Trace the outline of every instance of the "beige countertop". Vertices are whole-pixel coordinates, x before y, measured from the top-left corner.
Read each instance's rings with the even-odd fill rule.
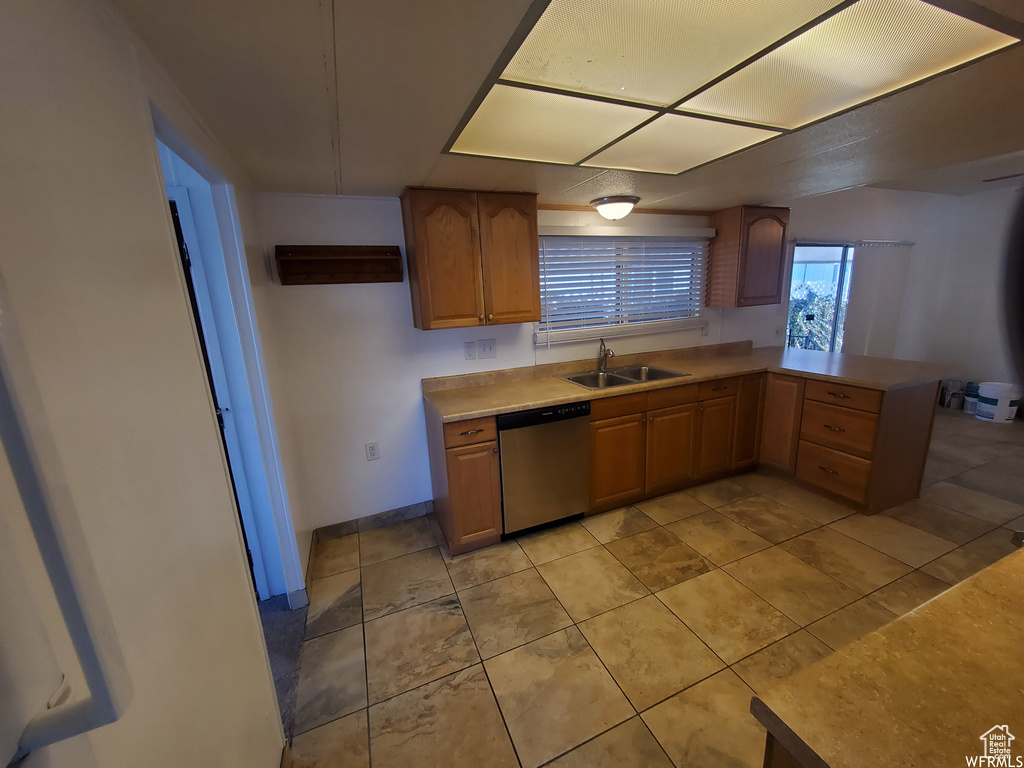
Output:
[[[637,364],[647,364],[690,374],[684,379],[665,380],[592,391],[557,377],[596,368],[596,361],[590,360],[468,375],[423,380],[424,397],[447,422],[613,396],[737,375],[767,371],[832,381],[884,391],[933,382],[957,374],[950,367],[926,363],[775,347],[752,349],[748,342],[711,348],[671,350],[614,358],[609,368]]]
[[[1024,749],[1024,553],[1019,550],[901,618],[798,673],[753,700],[751,710],[783,746],[804,765],[837,768],[892,765],[927,767],[965,765],[965,757],[985,754],[980,737],[996,725],[1006,725],[1017,738],[1012,745],[1012,766]]]

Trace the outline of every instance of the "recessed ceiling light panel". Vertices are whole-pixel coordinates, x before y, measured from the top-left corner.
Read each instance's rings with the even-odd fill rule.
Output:
[[[840,0],[553,0],[503,73],[503,79],[662,106],[673,104],[715,77],[733,67],[837,5]]]
[[[670,174],[676,174],[778,135],[776,132],[686,116],[668,114],[662,116],[586,161],[583,165],[609,168]]]
[[[792,129],[875,98],[1013,44],[1018,40],[920,0],[860,0],[684,103],[680,109]]]
[[[513,87],[498,84],[493,87],[451,148],[452,152],[457,153],[567,164],[575,163],[652,116],[654,112],[649,110]]]

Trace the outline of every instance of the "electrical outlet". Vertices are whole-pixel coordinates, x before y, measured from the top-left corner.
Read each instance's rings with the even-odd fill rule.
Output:
[[[466,360],[475,360],[477,357],[477,345],[475,341],[464,342],[464,352]]]
[[[367,461],[371,461],[380,459],[380,453],[379,444],[375,441],[370,443],[365,443],[364,445]]]
[[[481,359],[496,358],[496,339],[484,339],[477,342],[478,348],[478,357]]]

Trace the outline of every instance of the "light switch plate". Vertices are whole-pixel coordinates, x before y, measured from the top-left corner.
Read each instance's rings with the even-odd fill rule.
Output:
[[[484,339],[477,342],[478,350],[478,357],[481,359],[496,358],[496,339]]]

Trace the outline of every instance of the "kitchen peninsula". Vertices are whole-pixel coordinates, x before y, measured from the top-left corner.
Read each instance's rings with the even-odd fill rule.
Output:
[[[918,496],[940,379],[951,375],[949,368],[925,363],[771,347],[754,349],[749,341],[705,347],[661,351],[616,357],[617,366],[651,365],[686,376],[590,390],[560,377],[594,369],[595,361],[589,360],[422,380],[435,509],[453,555],[499,541],[503,531],[497,416],[590,402],[590,441],[578,449],[589,452],[590,496],[587,515],[764,465],[866,513],[878,512]]]

